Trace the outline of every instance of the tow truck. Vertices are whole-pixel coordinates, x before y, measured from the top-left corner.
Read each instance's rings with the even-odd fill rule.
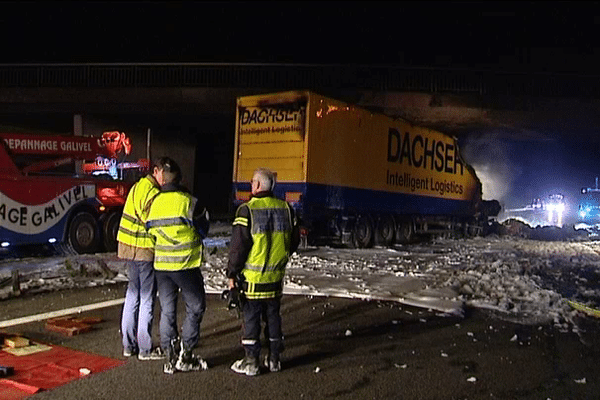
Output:
[[[0,250],[26,245],[49,245],[62,253],[95,253],[101,251],[111,252],[116,250],[116,236],[123,208],[129,189],[139,176],[149,168],[149,162],[145,158],[133,163],[117,162],[119,156],[130,152],[132,146],[123,132],[109,131],[98,137],[47,135],[36,135],[17,133],[0,133]],[[137,172],[137,174],[124,174],[125,170]]]

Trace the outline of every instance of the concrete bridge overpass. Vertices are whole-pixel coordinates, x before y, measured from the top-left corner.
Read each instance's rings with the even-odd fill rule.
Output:
[[[479,70],[347,65],[222,64],[28,64],[24,65],[0,65],[0,126],[10,129],[91,135],[114,129],[128,132],[134,141],[134,156],[145,157],[147,131],[152,131],[152,155],[169,154],[180,160],[189,186],[215,210],[225,212],[227,208],[232,161],[235,100],[237,96],[287,90],[308,89],[374,110],[461,137],[488,133],[517,140],[543,141],[560,134],[587,141],[600,141],[600,81],[599,76]],[[212,193],[206,195],[207,185]]]

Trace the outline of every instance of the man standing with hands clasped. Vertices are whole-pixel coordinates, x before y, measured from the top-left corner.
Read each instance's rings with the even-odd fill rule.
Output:
[[[169,375],[179,371],[197,371],[208,367],[205,361],[192,353],[199,341],[200,326],[206,307],[204,283],[200,269],[203,259],[203,238],[207,235],[209,226],[208,213],[188,191],[180,185],[181,175],[180,167],[172,160],[164,164],[163,176],[165,181],[150,208],[146,224],[149,233],[155,240],[155,250],[154,265],[158,287],[158,292],[161,305],[160,330],[160,339],[161,347],[166,354],[167,359],[163,371]],[[177,306],[179,290],[185,304],[185,314],[180,339],[177,324]]]
[[[141,178],[129,191],[124,208],[117,236],[118,246],[117,253],[119,258],[127,260],[128,285],[123,310],[121,324],[123,355],[129,357],[137,354],[140,360],[155,360],[164,358],[160,348],[153,349],[152,334],[153,314],[157,290],[153,265],[154,253],[154,241],[145,228],[148,212],[151,204],[160,191],[160,187],[163,183],[163,166],[164,159],[159,159],[153,169],[153,173]]]
[[[269,351],[264,363],[272,373],[281,370],[280,354],[283,349],[283,338],[281,322],[280,309],[285,269],[290,256],[297,248],[299,243],[299,231],[293,209],[287,202],[274,197],[273,190],[275,183],[275,174],[267,169],[258,169],[254,172],[251,182],[252,198],[237,209],[233,225],[227,272],[229,290],[240,289],[242,299],[241,308],[243,316],[242,343],[246,356],[232,364],[231,369],[238,373],[252,376],[260,374],[259,360],[261,349],[260,335],[261,331],[261,317],[266,320],[265,335],[269,342]]]

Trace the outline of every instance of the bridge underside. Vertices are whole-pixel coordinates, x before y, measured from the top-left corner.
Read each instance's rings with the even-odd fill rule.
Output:
[[[493,134],[497,137],[518,140],[549,140],[559,135],[568,135],[577,139],[597,141],[600,136],[600,100],[571,98],[497,96],[473,94],[436,93],[360,90],[326,90],[323,94],[392,116],[405,119],[415,124],[425,126],[460,137],[473,134]],[[79,114],[149,125],[162,121],[170,123],[205,116],[217,116],[234,120],[236,96],[271,92],[263,89],[187,88],[0,88],[0,126],[5,126],[15,122],[39,129],[51,129],[52,124],[46,117]],[[33,116],[46,116],[41,121]]]
[[[229,213],[229,200],[232,169],[236,98],[239,96],[303,88],[244,87],[119,87],[75,86],[45,87],[0,85],[0,129],[67,134],[75,132],[96,136],[107,130],[126,131],[132,139],[135,157],[171,155],[180,160],[188,186],[217,213]],[[586,149],[595,149],[600,141],[600,101],[594,96],[514,94],[502,94],[479,91],[408,90],[363,88],[351,89],[332,89],[330,85],[320,89],[312,89],[325,95],[456,136],[461,141],[469,138],[503,140],[526,143],[551,143],[562,137],[580,144]],[[146,142],[150,131],[152,140],[150,145]],[[206,182],[215,182],[207,189]]]

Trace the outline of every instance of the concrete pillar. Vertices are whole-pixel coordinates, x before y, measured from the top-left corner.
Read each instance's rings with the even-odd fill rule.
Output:
[[[83,119],[81,114],[74,114],[73,121],[73,128],[74,136],[83,136]],[[77,175],[82,175],[83,171],[83,160],[76,160],[75,163],[75,171]]]
[[[73,133],[74,131],[74,136],[83,136],[83,118],[81,114],[74,114],[73,121],[74,126]]]

